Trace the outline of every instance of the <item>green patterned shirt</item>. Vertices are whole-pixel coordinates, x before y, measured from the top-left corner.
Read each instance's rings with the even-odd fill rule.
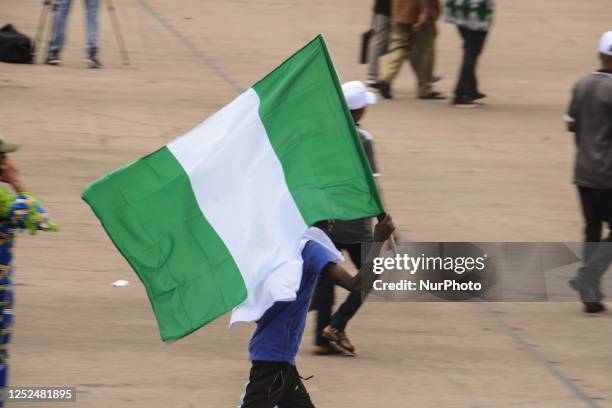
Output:
[[[445,0],[445,21],[474,30],[483,31],[488,31],[491,26],[494,8],[494,0]]]

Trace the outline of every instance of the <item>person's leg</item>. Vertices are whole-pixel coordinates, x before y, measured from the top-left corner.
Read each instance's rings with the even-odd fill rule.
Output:
[[[601,302],[603,295],[600,290],[600,279],[612,262],[612,254],[607,242],[601,243],[601,233],[603,221],[608,217],[609,213],[607,198],[607,191],[588,188],[579,186],[578,188],[585,222],[585,244],[582,265],[577,272],[576,277],[570,280],[570,285],[580,293],[580,297],[585,306],[585,311],[591,313],[601,312],[606,309]]]
[[[329,347],[329,340],[322,336],[323,330],[330,322],[335,294],[335,289],[333,284],[327,280],[324,276],[320,276],[317,285],[313,298],[311,308],[312,309],[316,310],[315,345],[322,347]]]
[[[13,307],[13,297],[12,286],[9,278],[5,276],[0,282],[0,367],[0,407],[4,405],[4,393],[8,384],[9,356],[8,347],[9,347],[11,332],[13,321],[13,315],[12,311]]]
[[[57,0],[54,7],[52,29],[49,45],[49,49],[50,53],[58,53],[62,50],[65,40],[65,33],[67,21],[71,4],[71,0]]]
[[[601,215],[601,219],[607,224],[608,232],[603,238],[596,251],[592,256],[593,259],[590,262],[597,291],[600,301],[603,297],[600,291],[601,278],[610,266],[612,262],[612,189],[599,189],[595,191],[597,204]]]
[[[315,408],[307,391],[300,377],[296,367],[291,366],[288,370],[287,381],[289,385],[287,391],[278,403],[278,408]]]
[[[387,53],[382,56],[381,61],[379,80],[387,84],[391,84],[397,75],[408,53],[410,43],[411,31],[410,25],[393,22],[391,27],[391,31]]]
[[[98,18],[99,0],[85,0],[86,15],[87,45],[88,57],[96,57],[98,50]]]
[[[362,305],[361,292],[350,292],[345,301],[340,306],[331,318],[330,326],[340,331],[344,331],[349,321],[357,312]],[[350,244],[337,244],[338,247],[347,251],[353,263],[358,270],[361,269],[362,264],[361,243],[352,243]]]
[[[373,82],[377,81],[379,76],[379,59],[387,50],[389,43],[389,37],[391,25],[389,16],[381,14],[376,14],[374,17],[373,32],[372,38],[370,43],[369,56],[368,79]]]
[[[459,32],[463,40],[463,59],[457,84],[455,91],[455,96],[459,98],[471,98],[475,96],[479,93],[476,75],[476,68],[478,60],[484,46],[487,34],[487,31],[482,31],[472,30],[458,25]]]
[[[292,374],[289,363],[274,362],[253,361],[245,394],[242,399],[241,408],[274,408],[283,397],[292,384],[289,380]]]
[[[418,96],[424,96],[432,93],[432,86],[431,82],[433,73],[433,69],[434,57],[433,58],[435,40],[437,33],[435,22],[428,22],[419,30],[414,32],[412,42],[409,58],[412,68],[417,78]]]
[[[471,51],[474,55],[474,59],[473,82],[474,86],[473,87],[474,92],[471,96],[478,96],[480,93],[480,91],[476,74],[477,65],[485,44],[488,33],[488,31],[479,30],[472,33],[472,44],[473,48]]]
[[[612,243],[612,189],[604,189],[601,193],[601,197],[600,199],[601,203],[601,207],[603,210],[602,218],[607,224],[608,229],[608,233],[605,240]]]
[[[597,196],[596,190],[590,188],[578,186],[578,190],[584,219],[585,224],[584,231],[584,242],[599,242],[601,239],[601,234],[603,222],[603,214],[601,214]]]

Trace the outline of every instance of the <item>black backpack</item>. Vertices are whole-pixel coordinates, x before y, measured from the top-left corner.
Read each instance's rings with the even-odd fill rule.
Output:
[[[11,63],[33,63],[33,52],[32,41],[26,36],[18,32],[10,23],[0,29],[0,61]]]

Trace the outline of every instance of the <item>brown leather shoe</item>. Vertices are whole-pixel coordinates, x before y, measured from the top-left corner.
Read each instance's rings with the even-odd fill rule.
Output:
[[[331,342],[341,349],[351,354],[355,354],[356,349],[349,339],[345,332],[334,328],[332,326],[328,326],[323,329],[322,336],[326,338]]]

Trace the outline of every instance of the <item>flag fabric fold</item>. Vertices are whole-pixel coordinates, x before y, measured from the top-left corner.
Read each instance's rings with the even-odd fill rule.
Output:
[[[151,154],[112,172],[88,186],[82,194],[116,246],[143,282],[155,313],[163,340],[175,340],[188,334],[233,308],[232,322],[257,320],[274,302],[294,299],[301,277],[301,250],[305,238],[326,240],[306,232],[316,221],[331,219],[347,220],[378,215],[383,211],[377,190],[323,39],[318,36],[267,76],[198,126]]]

